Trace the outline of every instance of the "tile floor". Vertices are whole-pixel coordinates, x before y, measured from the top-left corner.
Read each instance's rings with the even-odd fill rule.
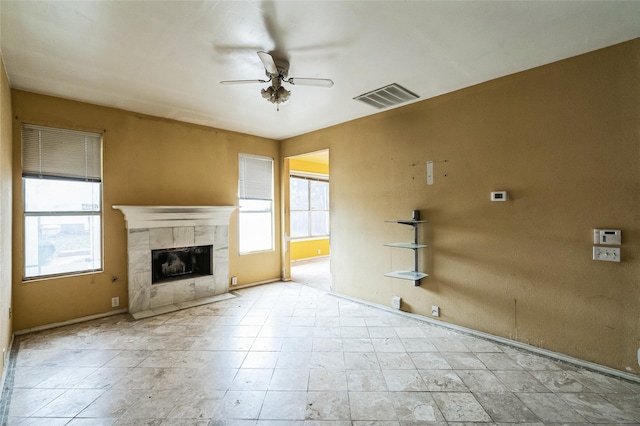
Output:
[[[298,283],[276,283],[237,291],[236,298],[137,321],[126,314],[21,336],[17,340],[3,400],[4,421],[9,425],[302,425],[310,426],[454,424],[518,424],[537,425],[640,424],[640,384],[602,375],[543,357],[336,297],[316,288]]]

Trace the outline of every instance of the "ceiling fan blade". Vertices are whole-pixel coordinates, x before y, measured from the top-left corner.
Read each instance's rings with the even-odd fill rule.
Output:
[[[220,84],[226,85],[241,84],[263,83],[267,83],[271,80],[263,80],[257,79],[255,80],[238,80],[224,81],[220,81]]]
[[[327,88],[332,87],[334,83],[331,79],[309,78],[288,78],[287,82],[294,85],[304,85],[308,86],[327,87]]]
[[[265,68],[265,69],[269,75],[278,75],[278,71],[277,67],[273,58],[269,53],[262,51],[258,51],[257,53],[261,60]]]

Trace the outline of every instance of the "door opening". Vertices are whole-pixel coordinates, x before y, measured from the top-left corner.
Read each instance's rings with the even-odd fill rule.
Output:
[[[285,244],[284,269],[289,268],[291,280],[327,291],[331,290],[330,265],[330,196],[329,173],[329,150],[315,152],[287,158],[285,170],[288,170],[288,182],[285,189],[285,203],[284,238]]]

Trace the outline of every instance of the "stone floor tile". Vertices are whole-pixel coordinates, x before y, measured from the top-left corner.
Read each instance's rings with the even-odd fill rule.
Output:
[[[358,420],[367,420],[376,421],[393,420],[397,421],[397,415],[395,411],[392,399],[389,392],[349,392],[349,398],[351,414],[351,419],[355,421]]]
[[[258,419],[259,414],[267,391],[228,391],[223,398],[214,414],[213,419],[217,420],[238,419]]]
[[[396,414],[400,422],[444,422],[444,417],[438,408],[436,403],[429,392],[392,392],[391,396]]]
[[[628,415],[635,419],[636,422],[640,423],[640,394],[604,394],[602,396],[616,407],[624,412]]]
[[[574,423],[579,422],[585,422],[585,419],[563,401],[557,394],[551,393],[517,393],[518,398],[536,415],[545,423],[564,422]]]
[[[591,392],[593,391],[574,378],[571,372],[563,371],[531,371],[530,374],[551,391],[564,393],[569,392]]]
[[[243,390],[267,390],[269,387],[274,369],[240,369],[237,373],[229,389],[234,391]]]
[[[586,393],[578,394],[574,393],[566,394],[558,394],[563,400],[585,419],[592,423],[605,423],[609,422],[618,423],[635,423],[635,419],[631,416],[618,408],[599,395]]]
[[[310,369],[297,369],[293,368],[289,369],[285,368],[275,368],[269,386],[269,390],[274,391],[308,391],[309,379]]]
[[[444,370],[453,368],[450,365],[442,355],[437,353],[410,353],[409,355],[414,364],[416,368],[421,369],[429,370],[444,369]]]
[[[287,420],[304,420],[306,407],[306,392],[269,391],[268,391],[265,398],[259,415],[259,419],[276,420],[286,421]]]
[[[489,416],[471,393],[453,392],[435,392],[432,396],[442,414],[448,422],[490,422],[491,418]]]
[[[549,390],[536,379],[529,372],[525,371],[512,370],[502,371],[493,371],[493,373],[508,390],[512,392],[548,392]]]
[[[456,370],[457,374],[465,384],[470,391],[475,392],[487,392],[491,393],[500,392],[506,392],[507,390],[504,386],[491,371],[485,370]]]
[[[372,338],[371,340],[373,345],[376,352],[380,353],[395,352],[404,353],[405,349],[402,342],[399,338]]]
[[[98,398],[105,390],[81,389],[69,389],[48,404],[36,411],[33,415],[37,417],[74,417],[77,415]]]
[[[401,352],[377,352],[377,358],[379,362],[380,368],[385,369],[408,369],[412,370],[417,368],[415,365],[410,354],[405,353]]]
[[[347,382],[345,370],[310,369],[308,389],[310,391],[328,391],[332,390],[343,391],[347,391]]]
[[[270,352],[249,352],[244,359],[241,368],[245,369],[262,368],[275,368],[277,362],[280,354],[280,352],[276,351],[272,351]]]
[[[378,356],[374,353],[366,353],[348,352],[344,354],[344,365],[347,370],[380,370],[380,365],[378,361]]]
[[[351,420],[351,413],[349,403],[349,397],[347,392],[307,392],[307,397],[305,413],[305,419],[312,420]]]
[[[509,392],[493,393],[474,392],[475,397],[485,410],[495,422],[516,423],[536,422],[540,420],[537,416],[530,411],[514,394]]]
[[[486,370],[487,368],[485,364],[481,362],[479,358],[474,354],[469,352],[467,353],[463,352],[459,353],[453,352],[444,352],[446,353],[441,353],[441,355],[453,369],[467,370],[471,370],[475,369],[480,370]]]
[[[389,391],[427,391],[428,387],[418,370],[387,370],[383,369],[382,372]]]
[[[363,370],[347,370],[346,374],[347,376],[347,385],[349,391],[362,392],[370,392],[387,391],[388,389],[383,374],[380,370],[370,369],[365,369]]]
[[[469,390],[454,370],[418,370],[427,386],[427,389],[432,392],[466,392]]]

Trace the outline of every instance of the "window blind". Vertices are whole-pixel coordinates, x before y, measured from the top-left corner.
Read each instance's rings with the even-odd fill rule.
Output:
[[[273,160],[270,158],[244,155],[240,155],[239,160],[239,198],[243,199],[266,200],[273,200]]]
[[[23,124],[22,129],[22,171],[23,177],[55,178],[66,178],[76,180],[101,182],[101,149],[102,135],[98,133],[93,133]]]

